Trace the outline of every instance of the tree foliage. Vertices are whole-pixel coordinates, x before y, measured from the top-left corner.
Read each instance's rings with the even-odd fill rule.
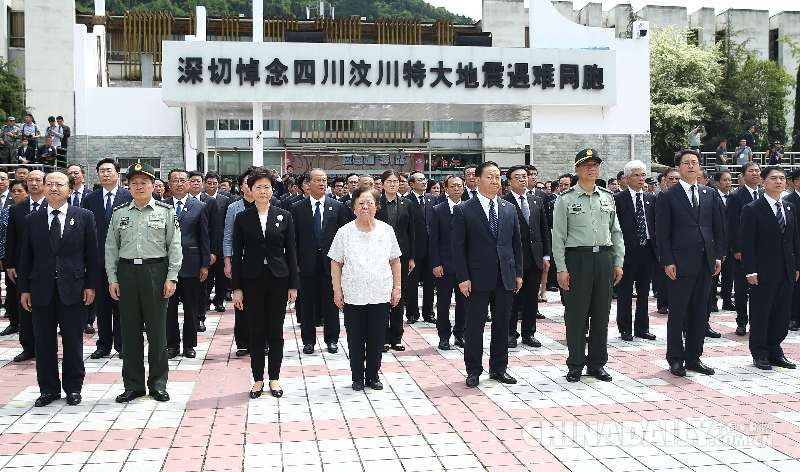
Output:
[[[21,117],[24,113],[24,88],[21,79],[11,70],[8,63],[0,59],[0,118],[4,123],[6,116],[14,116],[21,120]]]

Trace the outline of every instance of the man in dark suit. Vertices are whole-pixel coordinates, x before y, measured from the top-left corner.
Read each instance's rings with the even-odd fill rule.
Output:
[[[338,342],[340,330],[339,311],[334,304],[330,271],[331,263],[327,255],[337,230],[350,221],[352,213],[340,202],[326,195],[327,177],[322,169],[312,169],[308,175],[308,196],[292,206],[291,211],[294,223],[298,261],[300,272],[300,301],[304,315],[301,320],[301,331],[304,354],[313,354],[316,341],[316,323],[315,314],[319,313],[324,323],[324,339],[328,352],[332,354],[338,352]]]
[[[727,224],[727,230],[731,237],[728,238],[729,249],[734,258],[733,277],[735,295],[734,298],[737,315],[736,319],[737,325],[736,334],[742,336],[746,335],[748,320],[747,306],[748,298],[748,286],[741,260],[740,239],[740,220],[741,210],[744,206],[758,198],[759,192],[758,188],[761,181],[760,175],[761,169],[757,163],[750,161],[742,166],[741,174],[739,176],[740,186],[729,198],[726,208]]]
[[[416,252],[414,256],[415,268],[409,276],[408,284],[405,288],[406,315],[410,323],[416,322],[420,318],[418,288],[421,281],[423,287],[422,314],[423,320],[430,323],[436,322],[433,310],[434,287],[428,250],[428,244],[423,243],[415,245]],[[415,240],[421,242],[429,240],[429,226],[431,218],[431,213],[434,203],[434,198],[430,193],[426,193],[427,180],[423,172],[414,172],[409,175],[409,184],[411,191],[406,198],[411,202],[414,215]]]
[[[669,315],[667,326],[667,357],[672,375],[685,376],[687,369],[710,376],[715,370],[707,366],[700,360],[703,348],[709,291],[712,277],[720,272],[722,259],[725,255],[723,224],[713,189],[697,184],[697,178],[700,172],[699,153],[691,150],[682,150],[676,158],[680,175],[680,181],[665,191],[657,201],[656,220],[659,235],[658,246],[660,261],[668,278]],[[684,331],[686,340],[684,345]]]
[[[539,181],[539,174],[538,170],[535,166],[531,165],[524,165],[527,172],[528,181],[526,186],[528,195],[539,197],[544,202],[546,198],[546,193],[541,189],[537,188],[537,184]]]
[[[76,206],[82,206],[83,199],[90,193],[93,191],[85,185],[85,174],[81,165],[77,164],[71,164],[67,166],[67,174],[74,180],[75,184],[68,197],[68,204]]]
[[[473,164],[469,164],[464,167],[463,172],[463,176],[465,189],[462,195],[462,200],[467,200],[471,198],[476,197],[478,193],[478,184],[476,174],[477,165]]]
[[[17,156],[18,162],[25,164],[26,163],[33,163],[36,158],[36,149],[32,146],[30,146],[27,138],[23,137],[21,141],[21,145],[17,149]]]
[[[510,191],[503,198],[514,206],[519,220],[523,259],[523,286],[515,295],[510,318],[508,348],[516,348],[519,334],[517,330],[518,320],[521,320],[522,344],[533,347],[541,347],[541,343],[535,339],[538,304],[538,294],[542,273],[549,270],[551,247],[551,236],[543,201],[539,196],[527,194],[527,185],[528,173],[525,166],[511,166],[507,172]]]
[[[464,341],[465,319],[465,298],[456,285],[455,268],[452,254],[451,239],[451,225],[453,208],[460,203],[463,190],[463,180],[460,176],[451,175],[446,178],[443,184],[446,201],[435,205],[432,210],[429,228],[430,235],[429,244],[429,251],[431,263],[437,294],[437,309],[436,324],[439,337],[438,349],[447,350],[452,349],[449,340],[452,333],[457,347],[465,347]],[[455,324],[451,325],[449,314],[453,292],[455,292]]]
[[[792,204],[794,210],[800,210],[800,169],[793,169],[789,176],[790,184],[787,186],[790,193],[783,199]],[[791,318],[789,324],[789,330],[796,331],[800,328],[800,280],[794,284],[792,300]]]
[[[476,197],[453,208],[452,233],[452,248],[459,289],[467,300],[467,309],[464,356],[467,374],[466,383],[467,387],[477,387],[482,370],[483,336],[490,296],[494,294],[495,302],[493,316],[489,366],[490,378],[503,383],[513,384],[517,381],[507,373],[508,355],[508,328],[514,293],[518,292],[523,283],[523,260],[519,224],[514,207],[509,203],[497,197],[501,184],[499,167],[493,161],[486,161],[477,167],[475,173],[478,184],[478,193]]]
[[[623,277],[618,287],[617,296],[617,326],[623,340],[632,342],[633,336],[654,341],[655,337],[649,330],[648,301],[651,279],[656,259],[655,197],[645,191],[645,179],[647,175],[647,168],[642,161],[634,160],[626,163],[624,173],[627,188],[614,195],[617,216],[625,244],[625,258],[623,268]],[[635,322],[632,327],[632,296],[634,283],[637,292]]]
[[[32,312],[35,342],[37,379],[41,396],[34,402],[37,407],[46,406],[58,398],[63,387],[69,406],[81,403],[81,391],[85,374],[82,347],[82,338],[86,309],[94,300],[95,292],[100,286],[100,271],[94,218],[90,211],[68,204],[68,197],[74,185],[73,179],[60,170],[49,174],[46,179],[47,193],[46,211],[39,211],[29,214],[25,219],[26,228],[20,253],[18,283],[22,308]],[[63,349],[63,383],[58,376],[57,333],[60,327]]]
[[[800,240],[797,223],[797,207],[787,201],[781,202],[780,194],[786,189],[785,172],[777,165],[762,169],[761,176],[764,187],[764,194],[755,201],[748,204],[742,209],[741,218],[746,224],[740,225],[740,241],[741,259],[747,281],[750,286],[750,321],[751,329],[749,343],[750,351],[756,367],[763,370],[772,370],[773,366],[795,369],[796,365],[785,357],[781,344],[787,335],[791,312],[792,291],[800,273]]]
[[[357,187],[359,182],[359,175],[355,173],[351,173],[346,176],[345,185],[345,192],[343,196],[339,198],[339,202],[345,203],[349,202],[353,193]]]
[[[27,173],[26,179],[29,195],[28,199],[12,206],[9,210],[9,215],[6,239],[5,256],[3,263],[8,281],[17,284],[17,262],[21,254],[22,244],[25,238],[26,225],[25,218],[30,212],[43,211],[46,206],[44,194],[44,173],[38,169]],[[14,362],[21,362],[35,358],[35,338],[30,310],[20,309],[18,313],[18,320],[10,319],[11,324],[19,327],[19,342],[24,350],[14,358]]]
[[[168,179],[172,196],[164,200],[165,203],[174,207],[180,228],[183,258],[175,295],[170,298],[167,313],[167,356],[171,359],[178,355],[181,336],[178,326],[178,300],[182,301],[184,310],[183,325],[183,357],[190,358],[196,357],[197,333],[198,316],[203,298],[200,284],[207,278],[210,261],[210,243],[208,213],[204,204],[187,193],[188,173],[182,169],[174,169],[169,172]]]
[[[203,192],[203,174],[195,170],[188,172],[189,179],[187,188],[189,196],[204,203],[211,249],[210,258],[209,273],[216,260],[216,256],[214,244],[215,231],[214,224],[218,217],[216,201]],[[197,332],[205,332],[206,328],[205,323],[207,311],[209,307],[207,294],[208,290],[207,284],[208,278],[201,282],[201,299],[198,303],[197,314]]]
[[[728,250],[724,259],[720,275],[716,277],[712,285],[711,310],[718,309],[717,302],[716,286],[720,285],[720,293],[722,300],[722,310],[736,310],[732,300],[733,286],[733,267],[734,261],[733,254]],[[723,207],[724,215],[727,215],[727,209],[728,201],[732,194],[732,177],[729,171],[720,171],[715,174],[714,178],[716,189]],[[710,326],[707,332],[707,337],[720,337],[721,335],[715,331],[712,334]],[[730,237],[727,226],[728,222],[727,217],[725,217],[726,242]],[[730,244],[726,245],[730,248]]]
[[[4,170],[0,170],[0,211],[4,210],[5,208],[10,207],[13,202],[9,188],[9,184],[10,182],[8,173]],[[9,325],[0,333],[0,337],[11,333],[15,328]],[[6,301],[9,294],[8,286],[9,286],[7,277],[6,280]],[[8,304],[0,304],[7,308],[4,317],[8,317]],[[0,278],[3,274],[2,265],[0,262]],[[0,135],[0,140],[3,138]]]
[[[130,192],[118,184],[120,164],[112,158],[103,158],[96,165],[96,171],[101,187],[87,195],[81,202],[82,207],[92,212],[94,216],[98,245],[98,256],[101,263],[101,279],[104,287],[108,285],[108,278],[105,272],[105,242],[113,211],[117,206],[129,203],[132,199]],[[112,299],[108,290],[103,289],[98,291],[95,299],[94,310],[97,321],[98,338],[96,342],[96,350],[89,356],[93,359],[99,359],[110,355],[112,347],[121,355],[123,351],[119,307],[117,301]]]
[[[214,203],[214,218],[210,221],[211,243],[211,257],[212,263],[206,283],[206,295],[208,299],[215,288],[214,297],[210,302],[215,306],[215,312],[225,312],[224,302],[228,286],[227,279],[224,275],[224,270],[222,246],[225,218],[227,211],[232,199],[218,190],[219,184],[219,175],[214,172],[208,172],[204,179],[205,191],[200,200],[208,204]]]

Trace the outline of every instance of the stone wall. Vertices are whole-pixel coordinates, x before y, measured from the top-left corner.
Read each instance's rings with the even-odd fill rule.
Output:
[[[148,137],[134,136],[91,136],[79,135],[71,137],[69,141],[70,149],[69,161],[83,165],[87,170],[87,180],[92,183],[96,182],[95,166],[98,160],[109,157],[119,160],[127,160],[140,158],[147,159],[160,159],[160,166],[161,172],[164,177],[170,168],[184,167],[182,140],[180,136],[152,136]]]
[[[600,175],[601,179],[607,179],[623,169],[626,162],[635,159],[641,160],[649,166],[651,162],[651,140],[649,134],[638,134],[634,135],[620,134],[599,135],[585,134],[536,134],[533,149],[532,163],[538,168],[541,180],[551,180],[563,173],[574,171],[574,158],[577,152],[585,148],[592,147],[598,152],[603,160]],[[631,139],[633,139],[634,156],[631,156]]]

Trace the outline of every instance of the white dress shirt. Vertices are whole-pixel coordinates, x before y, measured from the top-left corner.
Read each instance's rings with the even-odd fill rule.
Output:
[[[691,188],[692,184],[686,183],[683,179],[679,179],[679,182],[685,193],[691,205],[692,203],[692,193]],[[699,184],[694,183],[695,188],[694,192],[699,206],[700,197],[699,196]]]
[[[723,202],[724,205],[727,206],[728,200],[728,199],[730,196],[730,194],[726,194],[721,191],[718,188],[718,193]]]
[[[632,188],[627,188],[627,190],[631,196],[634,210],[634,216],[636,209],[636,195],[640,195],[640,198],[643,210],[645,212],[644,225],[645,223],[646,235],[647,239],[651,239],[648,226],[647,228],[647,224],[646,211],[645,205],[644,194],[643,189],[637,192],[631,189]],[[698,199],[699,202],[699,196]]]
[[[452,215],[453,211],[453,208],[457,205],[461,203],[460,201],[456,202],[449,198],[451,197],[447,197],[447,199],[446,199],[449,205],[450,214]]]
[[[309,195],[310,202],[311,206],[312,219],[316,209],[316,202],[321,202],[319,207],[320,211],[321,221],[324,221],[325,201],[325,197],[324,195],[318,200],[313,197]]]
[[[186,209],[186,205],[191,194],[187,193],[182,199],[178,199],[174,197],[173,198],[173,207],[177,209],[177,203],[181,201],[181,211],[183,211]]]
[[[496,195],[491,199],[487,198],[478,191],[477,196],[484,212],[488,222],[489,220],[489,202],[492,201],[494,202],[494,207],[495,213],[498,219],[498,228],[499,226],[499,199]]]
[[[31,198],[30,205],[30,211],[32,211],[34,210],[33,203],[37,203],[38,205],[37,209],[41,209],[43,204],[45,204],[45,199],[43,196],[40,200],[36,201],[35,201],[32,199]]]
[[[744,187],[748,192],[751,198],[755,191],[758,196],[758,191],[757,187],[756,189],[751,188],[745,184]]]
[[[59,210],[58,218],[60,223],[60,229],[62,237],[65,227],[66,219],[66,215],[68,208],[68,203],[65,202],[60,208],[56,209],[48,205],[47,209],[48,215],[48,228],[50,228],[54,217],[53,210]]]

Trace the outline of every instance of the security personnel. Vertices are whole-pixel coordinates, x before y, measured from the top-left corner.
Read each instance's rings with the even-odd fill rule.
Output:
[[[120,403],[126,403],[146,394],[143,355],[142,326],[146,329],[148,340],[149,375],[147,382],[151,397],[158,401],[169,401],[166,389],[168,370],[166,346],[166,309],[168,299],[174,294],[182,261],[181,235],[175,213],[172,207],[153,198],[155,170],[147,164],[137,163],[128,168],[126,175],[133,201],[115,208],[108,231],[105,249],[105,261],[111,297],[119,302],[124,351],[122,373],[125,389],[115,400]]]
[[[595,184],[602,160],[593,148],[580,150],[575,159],[575,170],[578,177],[577,184],[561,194],[555,203],[553,216],[552,249],[557,271],[558,284],[563,291],[565,307],[565,321],[569,353],[567,381],[574,382],[580,381],[584,365],[588,365],[587,374],[603,381],[611,381],[612,377],[604,369],[607,359],[607,336],[612,289],[621,280],[625,252],[622,232],[617,219],[613,193]],[[585,352],[587,326],[589,333],[588,360]]]

